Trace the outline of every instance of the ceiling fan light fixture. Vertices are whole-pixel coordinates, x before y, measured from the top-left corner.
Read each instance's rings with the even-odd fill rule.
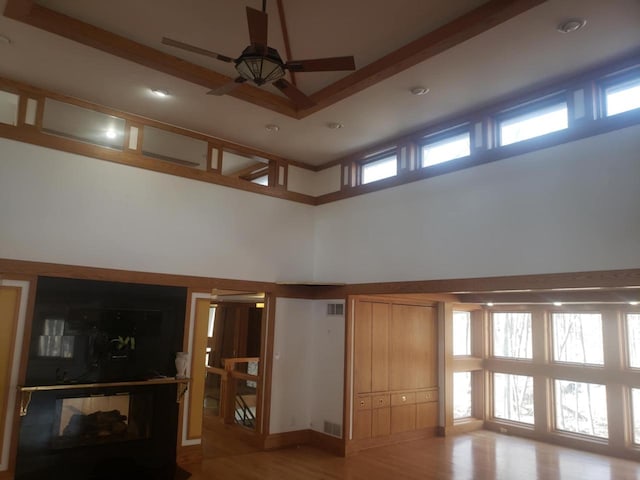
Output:
[[[276,50],[268,47],[266,53],[262,53],[257,49],[251,46],[244,50],[242,54],[236,61],[236,69],[240,76],[260,86],[277,80],[281,78],[285,75],[284,65]]]

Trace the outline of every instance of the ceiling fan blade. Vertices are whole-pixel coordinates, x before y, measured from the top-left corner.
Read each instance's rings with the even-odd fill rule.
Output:
[[[309,108],[315,105],[314,101],[296,87],[286,80],[282,78],[274,82],[273,81],[273,85],[281,91],[299,108]]]
[[[355,62],[353,56],[346,56],[342,57],[335,57],[304,60],[293,60],[286,63],[286,68],[293,72],[306,72],[329,71],[355,70]]]
[[[266,49],[267,45],[268,17],[266,13],[246,6],[248,27],[249,31],[250,41],[252,45]]]
[[[226,83],[215,89],[208,91],[207,95],[221,96],[229,93],[236,88],[241,84],[247,81],[244,77],[238,77],[233,80]]]
[[[217,53],[212,51],[188,44],[175,40],[165,37],[162,38],[162,43],[166,45],[172,46],[187,51],[199,54],[220,60],[226,62],[230,63],[234,62],[234,59]]]

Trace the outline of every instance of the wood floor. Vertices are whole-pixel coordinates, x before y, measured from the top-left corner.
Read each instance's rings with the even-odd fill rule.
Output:
[[[611,458],[484,431],[469,434],[409,442],[397,445],[368,450],[347,458],[341,458],[310,447],[301,447],[268,452],[250,452],[205,459],[201,466],[189,468],[193,475],[191,480],[239,480],[321,480],[388,480],[397,479],[420,480],[629,480],[640,480],[640,463]]]

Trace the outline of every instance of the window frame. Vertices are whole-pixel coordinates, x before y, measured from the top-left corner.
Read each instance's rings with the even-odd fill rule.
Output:
[[[489,310],[489,316],[488,327],[489,331],[488,340],[489,356],[493,359],[501,361],[532,363],[534,358],[533,327],[533,320],[534,314],[532,309],[519,310],[517,309],[499,309],[497,310]],[[530,314],[530,325],[531,329],[530,333],[531,345],[531,357],[520,357],[500,356],[495,354],[494,337],[494,315],[497,314]]]
[[[609,393],[606,383],[595,383],[592,381],[587,381],[569,378],[567,375],[562,378],[554,376],[549,376],[549,387],[551,399],[550,406],[550,414],[549,418],[551,429],[551,433],[561,436],[576,438],[587,442],[607,444],[611,441],[610,417],[609,419],[608,400]],[[604,387],[605,401],[607,408],[605,409],[607,416],[607,437],[602,437],[569,430],[560,429],[557,424],[557,405],[556,382],[559,381],[596,385]]]
[[[392,148],[366,156],[366,157],[357,163],[357,184],[361,186],[374,184],[383,180],[398,177],[400,170],[399,148]],[[396,165],[396,174],[364,183],[364,179],[365,169],[371,164],[385,160],[392,159],[390,158],[395,157]]]
[[[551,134],[569,131],[574,125],[573,116],[572,100],[569,98],[572,91],[567,89],[561,91],[538,97],[503,110],[493,115],[494,133],[493,139],[495,148],[498,149],[523,144],[523,142],[534,141],[537,139],[546,138]],[[537,111],[551,107],[558,104],[562,104],[566,105],[567,111],[567,127],[563,129],[553,131],[504,145],[502,143],[502,123],[523,116],[531,115]]]
[[[602,370],[605,368],[606,360],[604,322],[604,316],[602,311],[577,309],[575,310],[570,308],[561,310],[557,309],[549,309],[547,322],[549,322],[548,328],[549,354],[549,363],[553,365],[575,367]],[[585,314],[590,315],[594,314],[600,316],[603,361],[602,364],[594,363],[587,363],[563,361],[555,359],[555,343],[554,316],[556,314]]]
[[[456,160],[467,159],[473,154],[474,134],[470,123],[464,123],[464,124],[441,130],[423,136],[416,145],[417,149],[417,160],[416,170],[422,170],[431,169]],[[439,143],[466,134],[468,135],[469,141],[469,155],[453,158],[431,165],[423,166],[424,150],[425,147]]]
[[[607,110],[608,103],[607,100],[607,90],[618,86],[622,86],[627,83],[632,83],[634,80],[640,83],[640,65],[637,64],[622,70],[618,70],[595,81],[598,100],[598,118],[605,119],[617,118],[621,116],[632,115],[636,115],[640,114],[640,108],[633,109],[613,115],[608,115]]]

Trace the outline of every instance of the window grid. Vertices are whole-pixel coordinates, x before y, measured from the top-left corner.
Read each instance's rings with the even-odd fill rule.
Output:
[[[567,307],[524,305],[488,309],[485,319],[490,340],[485,347],[489,356],[485,369],[485,383],[488,393],[485,411],[489,421],[508,428],[515,426],[529,429],[535,426],[536,431],[552,436],[571,436],[572,440],[600,444],[604,454],[622,445],[630,452],[640,448],[640,388],[633,365],[640,365],[640,311],[622,306],[583,304],[564,311]],[[586,352],[586,361],[557,362],[554,356],[554,313],[560,319],[562,315],[595,321],[596,328],[586,320],[582,327],[604,344],[596,354],[613,362],[596,364],[587,360],[595,352]],[[521,313],[532,314],[532,339],[535,346],[532,362],[522,362],[517,358],[494,355],[494,315]],[[497,400],[496,392],[504,397],[505,379],[509,374],[513,378],[524,377],[535,378],[536,393],[534,398],[535,416],[530,412],[530,424],[520,420],[527,415],[515,407],[515,399],[510,406]],[[610,375],[616,376],[615,387],[609,392]],[[626,353],[627,362],[617,362],[614,358],[622,358],[621,351]],[[622,422],[628,425],[628,429],[612,428]],[[619,328],[614,324],[619,321],[626,328]],[[618,391],[625,392],[625,397],[619,396]]]

